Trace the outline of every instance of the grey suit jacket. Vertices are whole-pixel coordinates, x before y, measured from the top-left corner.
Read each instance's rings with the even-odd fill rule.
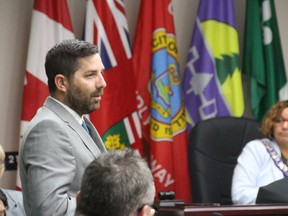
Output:
[[[93,138],[88,134],[71,114],[61,105],[49,97],[48,97],[43,105],[29,124],[26,129],[20,149],[19,164],[24,206],[27,215],[31,216],[66,215],[73,215],[76,208],[76,193],[80,188],[81,180],[85,169],[100,153],[107,151],[97,131],[89,120],[85,118],[86,123],[91,132]]]

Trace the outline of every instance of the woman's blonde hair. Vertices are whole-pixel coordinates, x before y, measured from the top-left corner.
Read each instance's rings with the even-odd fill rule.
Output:
[[[1,144],[0,146],[0,178],[1,178],[4,172],[5,168],[5,152]]]

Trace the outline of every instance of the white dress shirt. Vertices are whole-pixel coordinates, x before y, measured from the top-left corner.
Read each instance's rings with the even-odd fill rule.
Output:
[[[280,179],[284,178],[284,175],[274,162],[266,148],[263,143],[259,140],[254,140],[247,143],[242,152],[238,158],[238,162],[234,170],[234,173],[232,181],[232,200],[234,204],[255,204],[259,188]],[[272,140],[272,144],[276,152],[281,156],[280,150],[277,144]]]

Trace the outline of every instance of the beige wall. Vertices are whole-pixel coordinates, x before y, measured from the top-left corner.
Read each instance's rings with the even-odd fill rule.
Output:
[[[30,31],[31,15],[33,4],[33,0],[0,0],[0,45],[1,49],[0,54],[0,96],[2,103],[0,107],[0,142],[4,147],[6,151],[18,151],[19,130],[21,111],[23,81],[27,54],[28,42]],[[172,0],[174,5],[176,31],[180,61],[180,66],[182,73],[184,69],[186,58],[190,42],[198,4],[199,0]],[[288,71],[288,36],[287,19],[288,0],[275,0],[278,18],[278,22],[282,39],[282,43],[286,66]],[[77,38],[81,38],[83,28],[86,0],[68,0],[70,12],[75,33]],[[130,28],[131,40],[133,41],[140,0],[126,0],[126,6],[128,22]],[[242,0],[235,0],[236,16],[239,31],[240,47],[240,52],[242,52],[242,48],[245,8],[246,1]],[[0,186],[7,188],[15,188],[16,171],[7,171],[1,181]],[[248,94],[246,93],[247,106],[249,106]],[[249,84],[244,78],[244,86],[248,86]],[[249,108],[246,108],[246,114],[249,115]]]

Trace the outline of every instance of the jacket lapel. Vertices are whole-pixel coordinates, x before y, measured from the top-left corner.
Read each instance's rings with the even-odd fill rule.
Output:
[[[97,130],[91,122],[91,121],[84,116],[84,120],[86,124],[90,131],[92,137],[94,141],[98,147],[101,152],[105,152],[107,151],[103,142]]]
[[[52,98],[48,97],[45,102],[44,105],[45,106],[53,112],[66,123],[67,123],[69,127],[77,133],[83,142],[83,143],[90,152],[97,158],[100,153],[104,151],[106,151],[106,150],[100,136],[99,135],[90,121],[86,118],[85,121],[87,125],[91,132],[93,139],[90,136],[82,127],[72,115],[62,106],[57,102],[52,99]],[[93,129],[95,130],[91,129],[91,125]],[[104,150],[103,149],[104,146]]]

